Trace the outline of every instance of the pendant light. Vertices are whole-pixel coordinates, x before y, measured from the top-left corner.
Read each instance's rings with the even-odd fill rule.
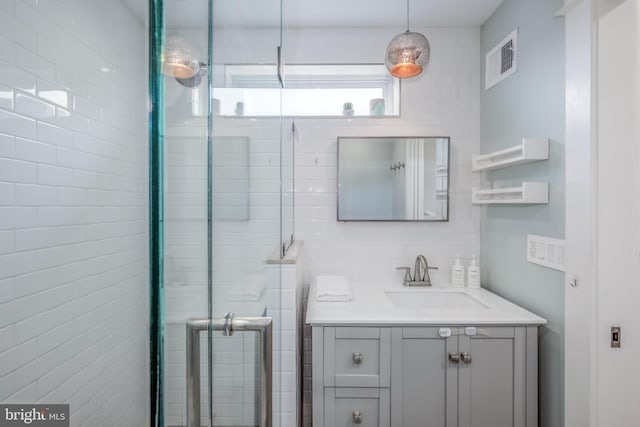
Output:
[[[392,76],[399,78],[410,78],[418,75],[423,71],[423,67],[428,63],[430,54],[430,45],[428,40],[423,34],[409,31],[409,0],[407,0],[407,30],[393,38],[388,45],[385,52],[385,65]]]

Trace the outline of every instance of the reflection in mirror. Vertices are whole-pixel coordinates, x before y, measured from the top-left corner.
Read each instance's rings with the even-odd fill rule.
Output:
[[[449,153],[449,137],[369,137],[363,138],[339,137],[338,145],[338,221],[448,221]]]

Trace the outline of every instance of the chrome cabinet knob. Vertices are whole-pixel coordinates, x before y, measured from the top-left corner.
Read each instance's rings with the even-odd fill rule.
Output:
[[[464,352],[460,355],[462,356],[462,360],[465,364],[469,364],[472,362],[472,358],[470,354],[468,352]]]
[[[358,352],[354,352],[352,356],[353,362],[355,364],[361,364],[363,359],[363,357],[362,353]]]
[[[356,424],[361,424],[363,420],[363,416],[361,411],[359,410],[354,410],[352,414],[353,418],[353,423]]]
[[[454,363],[458,363],[460,360],[460,355],[457,353],[449,353],[448,356],[449,360]]]

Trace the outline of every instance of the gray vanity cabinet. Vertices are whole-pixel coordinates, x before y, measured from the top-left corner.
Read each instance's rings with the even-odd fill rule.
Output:
[[[357,425],[364,427],[390,427],[390,388],[325,388],[324,397],[324,425],[335,427],[350,427]]]
[[[453,326],[444,328],[427,326],[357,327],[314,326],[312,330],[313,342],[313,423],[315,427],[352,427],[357,425],[372,427],[537,427],[537,326],[505,326],[469,328]]]
[[[465,328],[443,328],[452,333],[450,337],[442,337],[441,327],[406,327],[392,329],[392,383],[391,418],[393,426],[466,427],[537,427],[537,327],[481,327],[469,331],[472,335],[465,335]]]
[[[313,368],[313,426],[342,427],[358,425],[364,427],[390,427],[390,376],[391,328],[363,327],[312,327],[313,349],[312,358]]]
[[[457,397],[458,365],[448,362],[447,355],[458,351],[458,337],[441,338],[437,327],[407,327],[405,328],[394,328],[392,340],[392,355],[393,361],[392,372],[394,392],[391,409],[393,426],[402,426],[457,427]]]

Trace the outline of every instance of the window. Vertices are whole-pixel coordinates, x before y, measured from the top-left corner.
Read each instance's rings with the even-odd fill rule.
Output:
[[[285,87],[282,92],[282,109],[279,86],[275,65],[224,65],[224,76],[214,76],[213,98],[218,100],[213,103],[219,103],[219,114],[226,116],[294,116],[298,117],[311,116],[399,116],[399,80],[389,75],[382,64],[310,64],[306,65],[286,65],[285,70]]]

